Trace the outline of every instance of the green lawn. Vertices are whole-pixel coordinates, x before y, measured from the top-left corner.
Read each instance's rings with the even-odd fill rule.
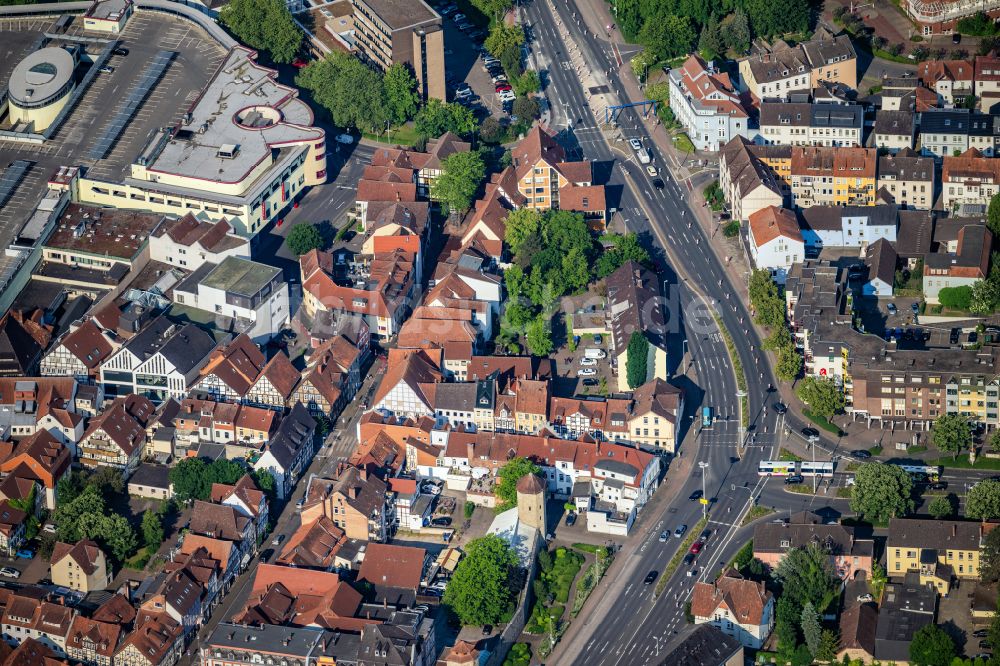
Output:
[[[752,507],[742,521],[741,526],[745,526],[756,520],[771,514],[774,513],[774,509],[770,507],[761,505]]]
[[[783,448],[779,450],[778,460],[783,461],[789,461],[798,462],[803,460],[803,458]]]
[[[681,133],[674,136],[674,146],[680,151],[689,154],[695,152],[695,147],[686,133]]]
[[[421,138],[420,134],[415,130],[412,124],[407,124],[397,128],[393,128],[387,133],[378,134],[370,133],[363,133],[364,138],[381,143],[392,145],[414,146]]]
[[[803,414],[815,424],[822,429],[839,437],[842,434],[839,428],[824,417],[819,415],[814,414],[808,409],[804,409]]]

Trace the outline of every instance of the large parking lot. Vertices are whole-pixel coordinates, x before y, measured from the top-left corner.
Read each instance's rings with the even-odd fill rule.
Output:
[[[491,115],[499,119],[508,115],[497,95],[494,82],[484,66],[483,53],[483,44],[488,26],[481,18],[474,15],[474,9],[463,2],[462,6],[449,0],[438,0],[432,3],[436,11],[442,15],[445,34],[445,58],[447,69],[446,75],[449,101],[457,101],[470,107],[482,117]],[[455,95],[463,86],[467,86],[471,93]]]
[[[0,173],[16,160],[30,161],[32,166],[16,187],[10,199],[0,210],[0,247],[5,247],[44,195],[48,178],[61,166],[83,165],[91,177],[120,181],[155,130],[177,122],[208,81],[224,55],[222,48],[198,27],[179,17],[139,10],[132,17],[118,39],[129,55],[113,55],[107,63],[113,70],[98,74],[53,137],[40,146],[0,140]],[[163,49],[175,53],[167,68],[106,156],[96,161],[89,158],[88,153],[112,119],[113,101],[123,99],[137,84],[154,55]],[[9,19],[0,21],[0,86],[5,86],[12,70],[46,32],[52,33],[55,18]],[[68,36],[104,40],[110,35],[85,32],[75,19],[64,33]],[[98,43],[92,43],[87,50],[101,49]]]

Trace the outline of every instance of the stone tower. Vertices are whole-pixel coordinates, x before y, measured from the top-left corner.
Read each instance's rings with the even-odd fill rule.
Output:
[[[535,474],[527,474],[519,480],[516,487],[518,518],[521,523],[536,528],[544,537],[546,530],[546,493],[545,482]]]

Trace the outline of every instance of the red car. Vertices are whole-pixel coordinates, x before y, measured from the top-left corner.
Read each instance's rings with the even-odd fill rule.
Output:
[[[696,555],[699,554],[704,544],[700,541],[695,541],[692,545],[689,552]]]
[[[303,68],[308,65],[308,61],[300,57],[298,57],[293,60],[292,65],[297,68]]]
[[[508,84],[499,84],[495,87],[496,92],[500,92],[512,90],[512,86]]]

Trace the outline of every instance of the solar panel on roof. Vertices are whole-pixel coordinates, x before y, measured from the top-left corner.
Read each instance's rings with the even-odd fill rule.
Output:
[[[147,66],[110,122],[104,129],[100,137],[89,152],[89,158],[96,160],[104,158],[121,135],[125,128],[149,93],[166,69],[176,52],[160,50]]]

